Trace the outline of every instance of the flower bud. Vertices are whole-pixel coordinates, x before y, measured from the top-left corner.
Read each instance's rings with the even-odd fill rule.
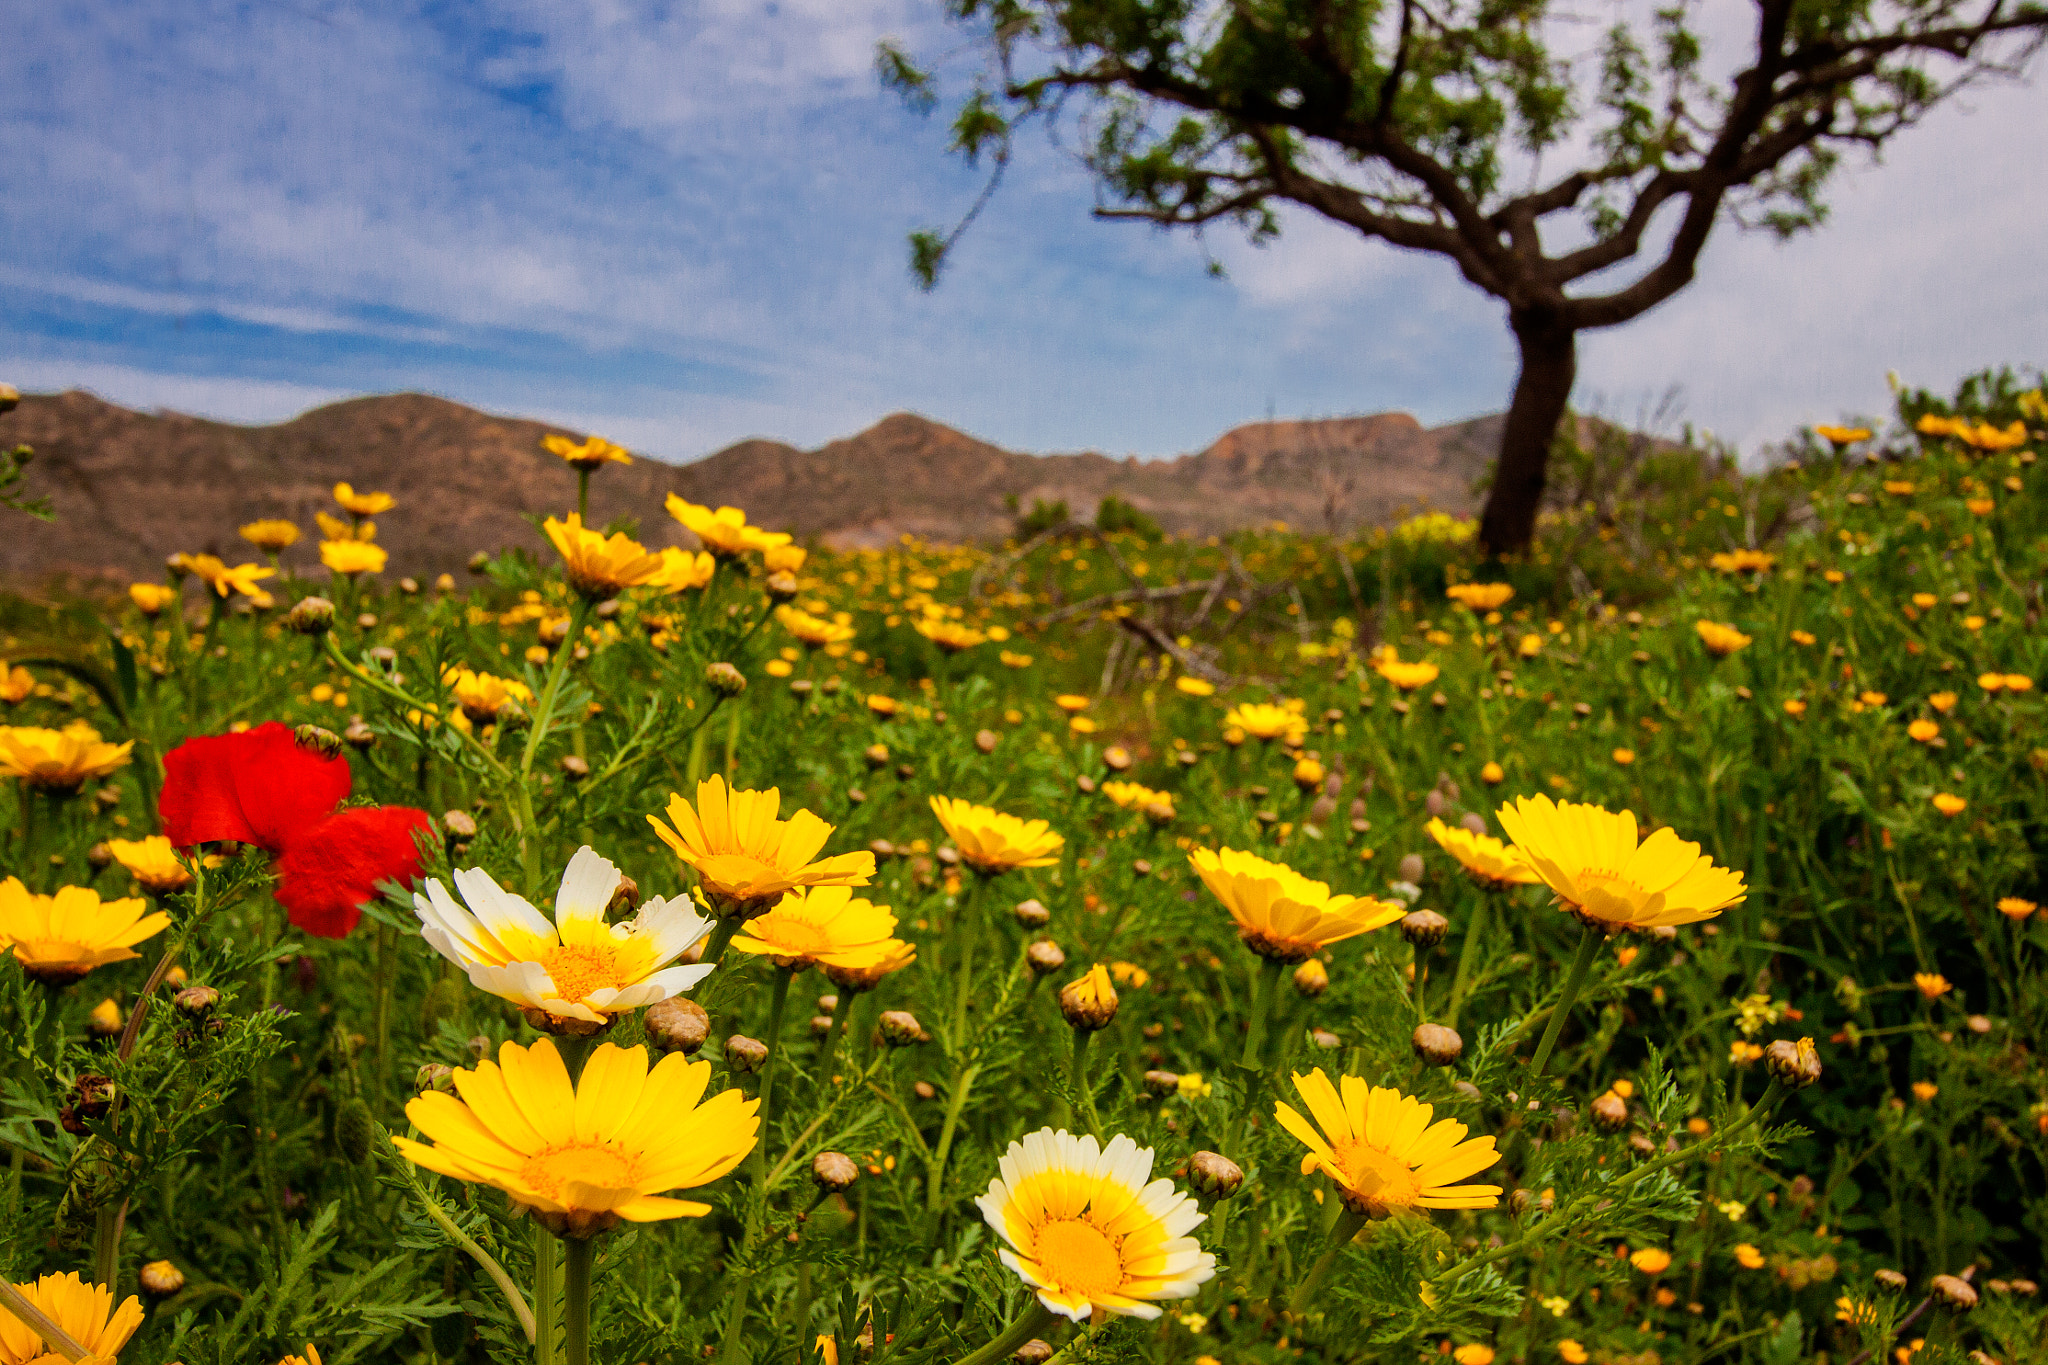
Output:
[[[488,552],[480,550],[472,554],[466,564],[468,572],[475,575],[482,575],[487,572],[491,561],[491,557]]]
[[[294,729],[295,744],[300,748],[324,757],[332,757],[341,751],[343,740],[331,731],[313,724],[301,724]]]
[[[879,1024],[884,1040],[892,1047],[912,1046],[928,1042],[931,1037],[912,1013],[901,1010],[886,1011],[880,1016]]]
[[[1015,1365],[1045,1365],[1053,1356],[1055,1352],[1051,1344],[1041,1339],[1034,1338],[1024,1343],[1009,1357]]]
[[[737,667],[728,662],[714,662],[706,667],[704,676],[706,683],[714,693],[726,698],[735,697],[746,691],[747,680]]]
[[[1237,1164],[1216,1152],[1204,1150],[1195,1153],[1189,1162],[1187,1178],[1190,1187],[1203,1197],[1213,1200],[1227,1199],[1237,1192],[1243,1181],[1244,1173]]]
[[[115,859],[110,845],[104,841],[94,843],[87,851],[87,863],[96,870],[102,870],[111,865]]]
[[[0,413],[10,411],[19,405],[20,398],[18,390],[11,384],[0,383]]]
[[[1057,971],[1064,967],[1066,960],[1065,955],[1057,943],[1050,940],[1040,940],[1029,945],[1026,951],[1027,965],[1034,975],[1042,977]]]
[[[1403,857],[1397,867],[1398,880],[1419,885],[1425,873],[1425,863],[1420,854],[1411,853]]]
[[[195,1020],[203,1019],[215,1009],[221,997],[217,989],[203,985],[191,985],[178,992],[173,998],[173,1005],[182,1015]]]
[[[123,1016],[119,1006],[112,998],[107,998],[91,1011],[88,1021],[88,1028],[95,1037],[108,1038],[121,1033],[123,1025]]]
[[[999,737],[994,731],[985,729],[977,731],[973,741],[977,750],[984,755],[992,754],[998,745]]]
[[[847,1155],[834,1151],[826,1151],[818,1154],[812,1164],[812,1177],[822,1193],[830,1194],[843,1192],[855,1183],[859,1174],[858,1165]]]
[[[1050,912],[1039,900],[1032,898],[1017,903],[1013,909],[1013,916],[1018,924],[1027,929],[1043,928],[1051,918]]]
[[[1342,1040],[1337,1034],[1323,1029],[1316,1029],[1311,1031],[1311,1040],[1315,1046],[1325,1050],[1333,1050],[1342,1047]]]
[[[475,838],[479,829],[474,818],[469,812],[457,809],[444,812],[441,823],[444,834],[450,841],[465,842]]]
[[[1442,942],[1448,932],[1448,921],[1443,915],[1431,910],[1412,911],[1401,920],[1399,925],[1402,937],[1418,951],[1432,949]]]
[[[1441,818],[1449,808],[1449,803],[1446,797],[1440,791],[1432,790],[1425,795],[1425,808],[1428,815],[1434,818]]]
[[[316,637],[324,635],[332,628],[336,606],[328,599],[316,595],[301,599],[286,614],[283,622],[287,629],[297,634]]]
[[[1113,1021],[1118,1009],[1118,998],[1107,968],[1098,963],[1085,974],[1062,989],[1059,998],[1061,1012],[1069,1024],[1076,1029],[1090,1032],[1101,1029]]]
[[[377,743],[377,735],[364,721],[356,720],[349,725],[342,735],[343,741],[359,751],[366,751]]]
[[[1594,1118],[1601,1127],[1611,1130],[1618,1130],[1629,1122],[1629,1109],[1625,1099],[1610,1091],[1601,1095],[1592,1102],[1590,1108]]]
[[[563,755],[558,761],[559,765],[567,780],[573,783],[580,782],[590,775],[591,769],[587,759],[572,753]]]
[[[1178,1073],[1162,1070],[1148,1070],[1143,1075],[1143,1084],[1146,1091],[1156,1098],[1167,1098],[1177,1093],[1180,1079]]]
[[[1411,1045],[1415,1054],[1426,1066],[1440,1067],[1454,1064],[1462,1054],[1462,1038],[1454,1029],[1443,1025],[1425,1023],[1417,1027],[1411,1036]]]
[[[1874,1272],[1874,1278],[1880,1286],[1888,1290],[1901,1291],[1907,1287],[1908,1279],[1902,1272],[1888,1268],[1882,1268]]]
[[[1933,1296],[1952,1310],[1965,1311],[1975,1307],[1979,1297],[1969,1282],[1960,1277],[1944,1274],[1935,1276],[1930,1282],[1930,1290]]]
[[[1327,773],[1320,761],[1310,758],[1303,758],[1294,766],[1292,778],[1297,787],[1304,793],[1317,791],[1322,785]]]
[[[1292,975],[1292,983],[1297,993],[1306,998],[1315,998],[1324,993],[1330,983],[1326,967],[1319,959],[1311,958],[1300,964]]]
[[[1126,772],[1132,765],[1133,761],[1128,749],[1120,745],[1112,745],[1105,750],[1102,756],[1104,764],[1114,772]]]
[[[453,1068],[440,1063],[428,1063],[420,1066],[415,1073],[414,1084],[417,1093],[424,1094],[434,1091],[448,1092],[453,1090]]]
[[[764,1042],[743,1035],[733,1034],[725,1041],[724,1056],[727,1063],[733,1070],[749,1074],[757,1072],[767,1063],[770,1048]]]
[[[642,1017],[642,1025],[649,1042],[664,1053],[681,1053],[686,1056],[694,1055],[708,1039],[710,1020],[708,1013],[694,1001],[676,995],[656,1003],[645,1011]]]
[[[167,1297],[176,1293],[186,1285],[186,1278],[176,1265],[166,1259],[147,1263],[139,1270],[138,1282],[144,1292],[156,1297]]]
[[[350,1101],[336,1114],[333,1134],[335,1149],[342,1158],[352,1164],[360,1164],[369,1159],[374,1145],[376,1123],[366,1104],[358,1097]]]
[[[778,603],[788,602],[796,597],[799,592],[798,580],[794,575],[786,571],[779,571],[769,575],[766,581],[766,591],[770,599]]]
[[[1791,1089],[1801,1089],[1811,1085],[1820,1079],[1823,1069],[1811,1038],[1802,1038],[1796,1043],[1781,1039],[1773,1042],[1765,1049],[1765,1063],[1769,1074]]]
[[[878,770],[886,766],[890,757],[888,747],[883,744],[877,743],[869,746],[864,750],[864,759],[870,768]]]
[[[1484,817],[1476,812],[1469,812],[1460,819],[1460,826],[1469,832],[1479,835],[1486,835],[1488,831],[1486,822]]]

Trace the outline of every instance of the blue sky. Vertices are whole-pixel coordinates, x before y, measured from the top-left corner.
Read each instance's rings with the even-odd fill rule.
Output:
[[[751,434],[814,445],[907,407],[1015,449],[1174,455],[1249,419],[1406,409],[1436,423],[1502,407],[1514,364],[1498,310],[1438,261],[1398,254],[1305,218],[1267,249],[1091,220],[1089,179],[1060,149],[1035,138],[934,295],[911,286],[904,234],[961,212],[980,182],[943,153],[944,121],[917,119],[876,87],[872,47],[885,34],[931,54],[958,49],[931,0],[264,0],[90,0],[18,7],[0,61],[0,141],[10,150],[0,225],[0,377],[31,391],[83,386],[119,403],[270,421],[345,395],[411,388],[595,431],[668,459],[692,459]],[[1788,246],[1723,229],[1691,290],[1634,326],[1587,340],[1579,401],[1626,419],[1676,387],[1683,417],[1750,446],[1805,423],[1883,407],[1885,370],[1937,385],[1986,363],[2048,361],[2048,86],[1977,91],[1896,141],[1883,168],[1844,175],[1831,228]],[[1222,281],[1205,273],[1205,249],[1228,267]]]

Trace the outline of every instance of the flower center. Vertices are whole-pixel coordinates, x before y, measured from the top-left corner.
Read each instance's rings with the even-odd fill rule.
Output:
[[[1124,1283],[1124,1272],[1117,1242],[1084,1219],[1065,1219],[1049,1222],[1038,1231],[1035,1259],[1041,1271],[1058,1286],[1092,1298],[1116,1293]]]
[[[569,1182],[580,1182],[599,1189],[636,1189],[641,1175],[637,1159],[608,1145],[580,1143],[546,1149],[530,1157],[520,1169],[519,1177],[522,1182],[554,1203],[569,1207],[571,1202],[562,1193]]]
[[[820,925],[793,917],[777,917],[771,925],[765,926],[758,924],[750,931],[780,949],[787,949],[790,956],[811,956],[832,947],[832,936]]]
[[[1391,1209],[1413,1205],[1420,1193],[1409,1164],[1359,1139],[1338,1139],[1333,1145],[1340,1165],[1352,1186],[1371,1203]]]
[[[558,997],[569,1002],[580,1002],[596,990],[608,987],[622,988],[630,984],[617,948],[604,945],[590,946],[558,945],[545,950],[540,960],[554,984]]]

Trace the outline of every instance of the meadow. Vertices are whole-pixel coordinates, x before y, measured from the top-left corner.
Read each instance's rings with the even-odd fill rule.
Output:
[[[1282,1365],[1295,1360],[1633,1365],[2042,1361],[2048,1321],[2035,1281],[2048,1231],[2044,848],[2048,401],[2007,372],[1941,396],[1904,389],[1889,423],[1803,433],[1761,474],[1704,450],[1608,436],[1561,452],[1537,554],[1483,564],[1467,523],[1433,512],[1344,540],[1275,527],[1208,542],[1165,538],[1128,506],[1083,525],[1041,506],[1003,547],[830,552],[671,498],[704,550],[648,552],[634,523],[593,530],[568,511],[622,450],[554,438],[564,497],[546,555],[479,548],[467,578],[398,579],[375,538],[404,503],[343,485],[317,527],[253,523],[244,557],[184,556],[125,595],[0,598],[0,1362],[865,1365]],[[317,528],[326,575],[298,580],[268,566]]]

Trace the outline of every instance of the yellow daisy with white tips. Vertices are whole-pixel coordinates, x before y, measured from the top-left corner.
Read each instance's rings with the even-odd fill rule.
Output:
[[[1011,1143],[988,1190],[976,1202],[989,1225],[1007,1244],[998,1250],[1001,1261],[1032,1287],[1047,1310],[1077,1321],[1099,1312],[1151,1319],[1161,1315],[1155,1301],[1190,1298],[1215,1274],[1216,1261],[1189,1233],[1205,1219],[1194,1198],[1177,1190],[1170,1179],[1151,1179],[1154,1152],[1119,1134],[1102,1147],[1093,1136],[1080,1137],[1048,1127]]]
[[[700,1104],[712,1075],[712,1064],[672,1053],[650,1069],[646,1049],[602,1044],[590,1055],[579,1082],[573,1083],[552,1041],[544,1038],[529,1048],[506,1042],[496,1062],[454,1071],[455,1095],[431,1090],[407,1103],[406,1117],[433,1145],[395,1136],[391,1140],[414,1164],[452,1178],[497,1187],[559,1237],[586,1238],[624,1221],[649,1222],[707,1215],[709,1204],[662,1196],[667,1191],[701,1186],[730,1172],[755,1145],[759,1102],[731,1088]]]
[[[1339,1090],[1319,1067],[1307,1075],[1294,1075],[1295,1088],[1313,1116],[1313,1123],[1284,1103],[1276,1103],[1275,1115],[1281,1125],[1309,1149],[1300,1166],[1304,1175],[1321,1169],[1338,1185],[1340,1199],[1352,1212],[1380,1218],[1409,1209],[1483,1209],[1497,1206],[1501,1192],[1498,1186],[1457,1184],[1495,1164],[1499,1158],[1492,1135],[1466,1141],[1467,1125],[1450,1119],[1432,1123],[1433,1106],[1391,1088],[1373,1087],[1359,1077],[1343,1076]]]
[[[553,924],[526,900],[501,888],[487,872],[477,868],[456,871],[452,877],[467,909],[434,878],[413,899],[426,942],[465,970],[475,987],[518,1004],[541,1028],[558,1021],[572,1032],[595,1031],[618,1013],[657,1003],[692,988],[713,970],[713,965],[670,965],[712,929],[688,898],[648,900],[630,921],[608,924],[607,911],[622,879],[617,867],[585,845],[570,861],[557,892]]]

